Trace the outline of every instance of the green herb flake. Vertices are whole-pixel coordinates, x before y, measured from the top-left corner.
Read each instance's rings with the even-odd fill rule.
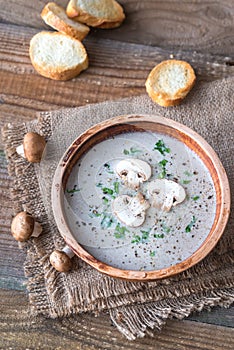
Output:
[[[184,174],[189,177],[193,175],[189,172],[187,171],[186,171],[185,170]]]
[[[105,187],[103,189],[102,187],[103,194],[106,194],[113,195],[114,192],[115,191],[109,188]]]
[[[115,228],[115,230],[114,234],[115,238],[120,239],[126,238],[125,237],[126,232],[131,232],[124,226],[122,226],[118,223]]]
[[[150,251],[150,257],[155,257],[156,253],[155,251]]]
[[[201,197],[199,196],[196,196],[192,197],[193,200],[196,201]]]
[[[134,154],[137,153],[141,153],[141,150],[138,149],[134,147],[131,147],[130,149],[130,153]]]
[[[148,241],[150,231],[148,230],[149,231],[141,230],[142,235],[141,239],[142,243],[144,243]]]
[[[119,182],[115,182],[113,183],[114,187],[114,191],[117,195],[119,192]]]
[[[182,184],[187,184],[191,183],[191,180],[182,180]]]
[[[141,237],[138,235],[134,235],[132,240],[131,243],[140,243],[141,241]]]
[[[164,141],[162,140],[158,140],[158,141],[155,145],[153,150],[157,150],[158,151],[163,155],[165,155],[165,153],[170,153],[170,148],[166,147]]]
[[[102,188],[103,184],[100,182],[96,184],[96,187],[101,188]]]
[[[103,197],[102,200],[104,205],[107,205],[109,201],[106,197]]]
[[[195,216],[193,216],[191,222],[186,226],[185,231],[187,233],[191,232],[192,227],[194,226],[197,220]]]
[[[114,174],[114,173],[111,169],[111,167],[109,163],[105,163],[104,166],[105,170],[110,174]]]
[[[66,192],[70,194],[72,194],[80,191],[80,189],[74,189],[76,188],[72,189],[68,190],[70,189],[66,189]]]
[[[166,174],[166,164],[169,162],[165,159],[164,159],[159,162],[158,163],[159,167],[160,165],[161,171],[159,174],[159,178],[165,178]]]
[[[99,217],[103,214],[97,213],[99,212],[95,209],[94,210],[93,209],[89,215],[89,216],[93,218],[94,217]]]
[[[162,228],[165,233],[169,233],[171,229],[169,228],[171,227],[167,227],[166,224],[163,223],[162,226]]]
[[[126,149],[124,149],[123,152],[125,155],[129,155],[129,151]]]
[[[108,215],[104,213],[103,214],[102,213],[103,217],[100,224],[102,229],[105,229],[110,227],[113,223],[114,222],[112,216]]]
[[[153,235],[155,239],[156,238],[164,238],[164,234],[162,233],[159,234],[157,233]]]

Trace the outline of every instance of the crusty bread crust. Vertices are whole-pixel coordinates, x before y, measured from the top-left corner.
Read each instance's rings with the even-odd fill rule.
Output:
[[[97,27],[104,29],[116,28],[116,27],[120,26],[124,19],[125,19],[125,15],[123,9],[119,3],[118,3],[114,0],[112,0],[112,4],[118,13],[118,14],[114,19],[110,18],[95,16],[89,13],[88,10],[84,10],[78,5],[78,1],[74,0],[70,0],[67,6],[66,12],[67,12],[68,17],[72,18],[77,21],[83,23],[87,24],[88,26]]]
[[[145,84],[147,92],[154,102],[164,107],[173,106],[180,104],[185,97],[195,84],[196,78],[194,71],[190,64],[184,61],[174,60],[168,60],[162,62],[153,68],[148,77]],[[165,68],[174,65],[179,66],[183,68],[184,74],[186,81],[186,85],[178,89],[172,94],[165,92],[158,82],[159,77],[162,72]],[[170,76],[167,76],[167,80],[171,78]]]
[[[80,41],[65,34],[57,32],[49,32],[43,31],[38,33],[31,39],[29,53],[32,64],[38,73],[45,77],[56,80],[68,80],[73,78],[79,74],[82,71],[88,68],[88,58],[87,53],[84,47]],[[73,42],[79,46],[79,49],[82,53],[82,59],[78,64],[68,67],[60,66],[55,64],[52,66],[46,62],[46,58],[43,62],[38,63],[34,52],[35,46],[39,46],[37,40],[41,38],[46,35],[53,37],[59,36],[62,41],[66,37],[73,41]],[[44,53],[48,55],[48,52]]]
[[[86,37],[90,30],[88,26],[85,25],[75,21],[67,17],[66,12],[64,9],[53,2],[49,2],[43,9],[41,13],[41,16],[45,23],[62,33],[66,34],[70,36],[79,40],[83,40]]]

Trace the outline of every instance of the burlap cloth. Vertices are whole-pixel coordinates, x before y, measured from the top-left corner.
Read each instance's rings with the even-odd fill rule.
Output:
[[[90,311],[97,313],[107,309],[114,324],[129,339],[145,335],[150,329],[161,328],[167,319],[172,317],[183,318],[187,316],[193,311],[217,305],[227,307],[234,301],[234,280],[233,267],[234,257],[233,212],[224,234],[214,250],[201,262],[187,271],[169,279],[147,283],[134,283],[111,278],[101,274],[82,261],[77,257],[73,258],[73,270],[68,273],[58,273],[49,265],[49,255],[56,248],[60,249],[65,245],[57,229],[51,212],[50,187],[56,165],[68,145],[82,132],[92,125],[105,119],[124,114],[158,114],[178,121],[192,128],[205,138],[218,154],[227,172],[233,194],[234,176],[233,166],[234,142],[233,138],[234,132],[233,122],[234,118],[234,79],[228,79],[209,83],[198,82],[180,107],[163,108],[152,103],[147,95],[114,102],[110,101],[78,108],[41,113],[37,121],[21,124],[9,124],[4,127],[3,133],[9,165],[9,171],[13,179],[12,203],[16,212],[23,209],[33,214],[43,226],[43,234],[38,238],[34,238],[22,246],[27,250],[27,258],[25,264],[25,273],[28,279],[29,298],[32,314],[55,318]],[[15,153],[14,147],[20,144],[25,133],[30,130],[37,130],[47,138],[47,156],[40,165],[29,164]]]

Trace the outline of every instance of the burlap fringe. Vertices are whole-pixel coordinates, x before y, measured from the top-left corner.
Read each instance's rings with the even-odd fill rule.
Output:
[[[124,334],[129,340],[133,340],[139,337],[143,337],[147,334],[153,336],[154,334],[151,330],[156,329],[161,330],[167,319],[172,318],[182,319],[189,316],[193,312],[199,312],[206,308],[208,310],[212,307],[217,305],[225,307],[229,307],[234,300],[234,288],[227,288],[222,290],[221,293],[219,289],[217,290],[208,291],[205,293],[199,293],[195,295],[191,295],[188,297],[174,300],[168,299],[155,303],[148,303],[143,305],[125,306],[121,308],[109,310],[112,321],[122,334]]]

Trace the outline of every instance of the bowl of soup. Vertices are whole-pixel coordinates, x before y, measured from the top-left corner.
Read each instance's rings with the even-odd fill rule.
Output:
[[[228,220],[230,209],[230,190],[226,173],[217,155],[208,143],[194,131],[183,125],[172,120],[159,116],[137,115],[124,115],[107,120],[92,127],[77,138],[67,150],[61,159],[55,173],[52,186],[52,203],[55,220],[61,235],[77,256],[101,272],[117,278],[138,281],[148,281],[168,277],[184,271],[202,260],[215,246],[222,235]]]

